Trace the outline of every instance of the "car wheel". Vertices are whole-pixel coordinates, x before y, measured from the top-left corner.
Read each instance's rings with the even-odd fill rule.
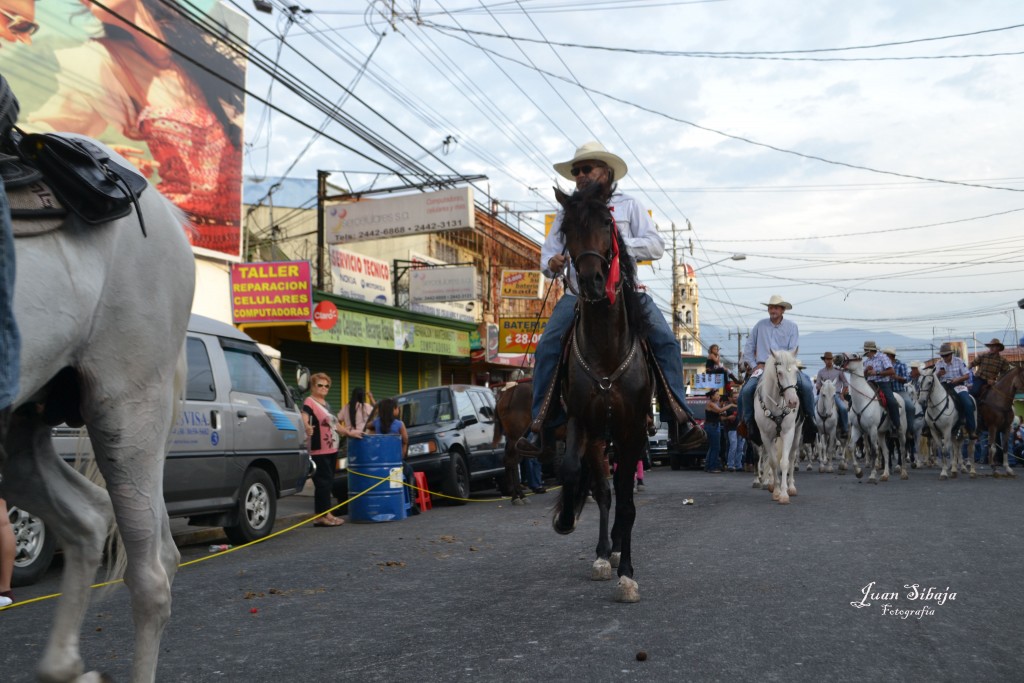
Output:
[[[16,548],[13,573],[11,583],[13,587],[27,586],[38,582],[49,568],[56,550],[56,537],[46,529],[45,523],[39,518],[16,507],[10,507],[8,510],[10,522],[15,536]]]
[[[451,505],[464,505],[468,500],[470,493],[470,484],[469,471],[463,456],[457,452],[451,452],[450,457],[449,469],[444,482],[444,493],[452,498],[446,499]]]
[[[276,517],[277,494],[273,481],[268,473],[258,468],[250,468],[244,476],[238,505],[238,524],[223,528],[231,544],[240,545],[265,537],[271,533]]]

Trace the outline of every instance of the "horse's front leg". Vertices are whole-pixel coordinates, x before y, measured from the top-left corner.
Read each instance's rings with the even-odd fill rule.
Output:
[[[4,494],[10,503],[38,515],[63,542],[64,568],[53,627],[37,673],[41,680],[70,681],[82,675],[84,668],[79,649],[79,636],[83,619],[89,602],[90,587],[102,559],[105,540],[113,519],[110,501],[104,489],[93,484],[63,461],[53,448],[49,427],[32,410],[24,410],[12,417],[7,449],[9,459],[5,469]]]
[[[1012,422],[1003,434],[1003,449],[1003,469],[1005,474],[1010,477],[1015,477],[1016,475],[1010,464],[1010,457],[1009,455],[1012,448],[1013,438]]]
[[[621,551],[617,572],[619,579],[614,597],[617,602],[635,603],[639,601],[638,585],[633,578],[633,568],[631,560],[631,536],[636,514],[633,493],[633,476],[636,469],[637,458],[634,456],[621,458],[619,465],[614,475],[615,497],[615,516],[613,534],[616,538]],[[628,451],[632,454],[638,453],[635,448]]]
[[[570,417],[568,421],[564,456],[561,464],[560,475],[562,487],[560,496],[555,508],[555,513],[552,521],[554,530],[558,533],[564,535],[572,533],[575,529],[576,521],[576,501],[581,488],[581,449],[583,445],[583,438],[579,421],[575,418]]]
[[[882,473],[880,477],[880,481],[885,482],[889,480],[890,476],[890,460],[893,454],[889,447],[889,440],[888,435],[884,436],[880,435],[879,442],[880,451],[882,456]]]
[[[521,505],[527,503],[521,488],[520,465],[521,459],[515,446],[515,442],[511,440],[507,440],[503,460],[505,471],[505,480],[506,484],[509,488],[509,494],[511,498],[511,504],[516,505]]]
[[[584,456],[586,465],[585,470],[589,470],[590,485],[599,513],[599,536],[595,552],[596,556],[591,575],[592,580],[610,580],[612,576],[612,568],[618,565],[620,554],[612,551],[617,550],[618,540],[614,529],[609,533],[609,516],[612,495],[608,483],[605,465],[606,459],[606,448],[603,442],[591,442]],[[617,459],[615,471],[617,476],[623,465]]]
[[[783,426],[783,432],[779,440],[781,443],[779,447],[777,468],[779,472],[779,483],[777,491],[777,499],[780,504],[789,504],[791,495],[795,495],[796,491],[792,483],[793,474],[801,445],[796,435],[797,424]]]

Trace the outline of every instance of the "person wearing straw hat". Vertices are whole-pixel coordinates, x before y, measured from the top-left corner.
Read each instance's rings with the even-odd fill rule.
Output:
[[[895,347],[884,347],[881,352],[888,357],[893,366],[894,374],[892,383],[893,393],[898,396],[904,403],[907,421],[907,441],[908,453],[913,460],[917,454],[912,436],[915,432],[916,407],[914,398],[909,392],[907,388],[910,381],[910,371],[907,365],[897,358]]]
[[[792,305],[777,294],[773,294],[765,305],[768,311],[769,317],[761,320],[752,328],[744,348],[744,358],[756,366],[756,370],[742,388],[740,395],[740,413],[747,428],[748,438],[756,445],[763,444],[754,418],[754,395],[760,375],[765,363],[772,351],[783,350],[797,352],[799,345],[799,330],[796,323],[784,319],[784,312],[792,309]],[[803,435],[804,443],[811,443],[814,439],[817,431],[813,420],[814,401],[813,388],[809,377],[804,372],[798,372],[797,390],[804,418],[803,423]]]
[[[819,392],[824,381],[831,380],[836,388],[834,399],[838,415],[837,436],[841,439],[845,439],[848,432],[848,407],[845,398],[849,393],[849,385],[846,379],[844,371],[834,365],[834,354],[830,351],[826,351],[820,358],[826,364],[817,374],[814,380],[815,391]]]
[[[994,338],[985,345],[988,351],[977,355],[970,366],[974,371],[974,379],[971,393],[976,399],[980,399],[990,386],[994,384],[1002,375],[1011,369],[1011,365],[1002,357],[1001,352],[1006,348],[1000,340]]]
[[[940,347],[940,360],[935,363],[935,376],[939,378],[942,383],[952,388],[957,396],[961,417],[966,423],[969,438],[973,440],[977,438],[976,418],[973,400],[969,393],[968,387],[970,372],[965,362],[953,353],[952,344],[945,342]]]
[[[900,425],[898,407],[896,402],[893,385],[895,373],[892,362],[886,354],[879,354],[877,344],[873,341],[864,341],[864,377],[875,383],[885,398],[887,411],[892,424],[896,426]]]
[[[599,184],[631,259],[657,260],[664,254],[665,245],[650,215],[633,197],[618,191],[616,183],[627,175],[628,167],[622,158],[610,152],[599,142],[591,141],[580,146],[570,160],[554,164],[554,169],[563,177],[574,182],[577,190]],[[532,415],[533,423],[516,445],[524,456],[534,456],[541,452],[542,441],[550,440],[553,428],[566,419],[556,401],[550,399],[564,335],[573,322],[576,296],[567,291],[554,308],[535,350]],[[645,319],[648,325],[648,343],[673,399],[660,401],[663,421],[675,420],[680,426],[675,446],[685,450],[700,447],[708,438],[697,424],[685,400],[680,346],[665,317],[648,294],[641,291]],[[560,207],[541,251],[540,265],[545,276],[552,278],[563,274],[574,289],[577,285],[575,271],[565,252],[565,240],[561,228],[564,212]],[[544,415],[544,405],[550,406]]]

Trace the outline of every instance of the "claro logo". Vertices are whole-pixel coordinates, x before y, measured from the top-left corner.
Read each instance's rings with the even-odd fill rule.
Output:
[[[334,327],[338,319],[338,311],[335,305],[328,301],[320,301],[315,309],[313,316],[314,322],[320,329],[329,330]]]

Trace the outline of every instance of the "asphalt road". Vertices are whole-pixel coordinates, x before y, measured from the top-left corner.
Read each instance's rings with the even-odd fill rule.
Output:
[[[613,583],[588,580],[596,538],[596,507],[588,504],[575,534],[563,537],[552,532],[549,513],[557,492],[532,497],[528,507],[482,500],[463,507],[442,506],[402,522],[314,528],[307,524],[278,538],[180,569],[174,584],[174,612],[164,636],[158,679],[162,681],[536,681],[545,680],[622,681],[739,680],[778,681],[1021,681],[1024,658],[1021,630],[1024,596],[1014,582],[1022,560],[1021,480],[983,478],[938,482],[937,470],[912,470],[911,479],[872,485],[848,475],[799,474],[798,493],[790,506],[775,505],[766,491],[752,490],[750,474],[686,472],[660,467],[648,473],[646,491],[639,493],[634,562],[642,601],[628,605],[613,603]],[[127,681],[131,654],[131,622],[126,589],[89,608],[82,631],[82,650],[89,666]],[[1,613],[5,680],[27,681],[42,650],[54,603],[44,600]],[[56,591],[56,572],[35,587],[18,591],[21,599]],[[912,600],[913,585],[956,596]],[[206,545],[183,547],[183,561],[210,556]],[[310,509],[311,499],[296,496],[281,511]]]

